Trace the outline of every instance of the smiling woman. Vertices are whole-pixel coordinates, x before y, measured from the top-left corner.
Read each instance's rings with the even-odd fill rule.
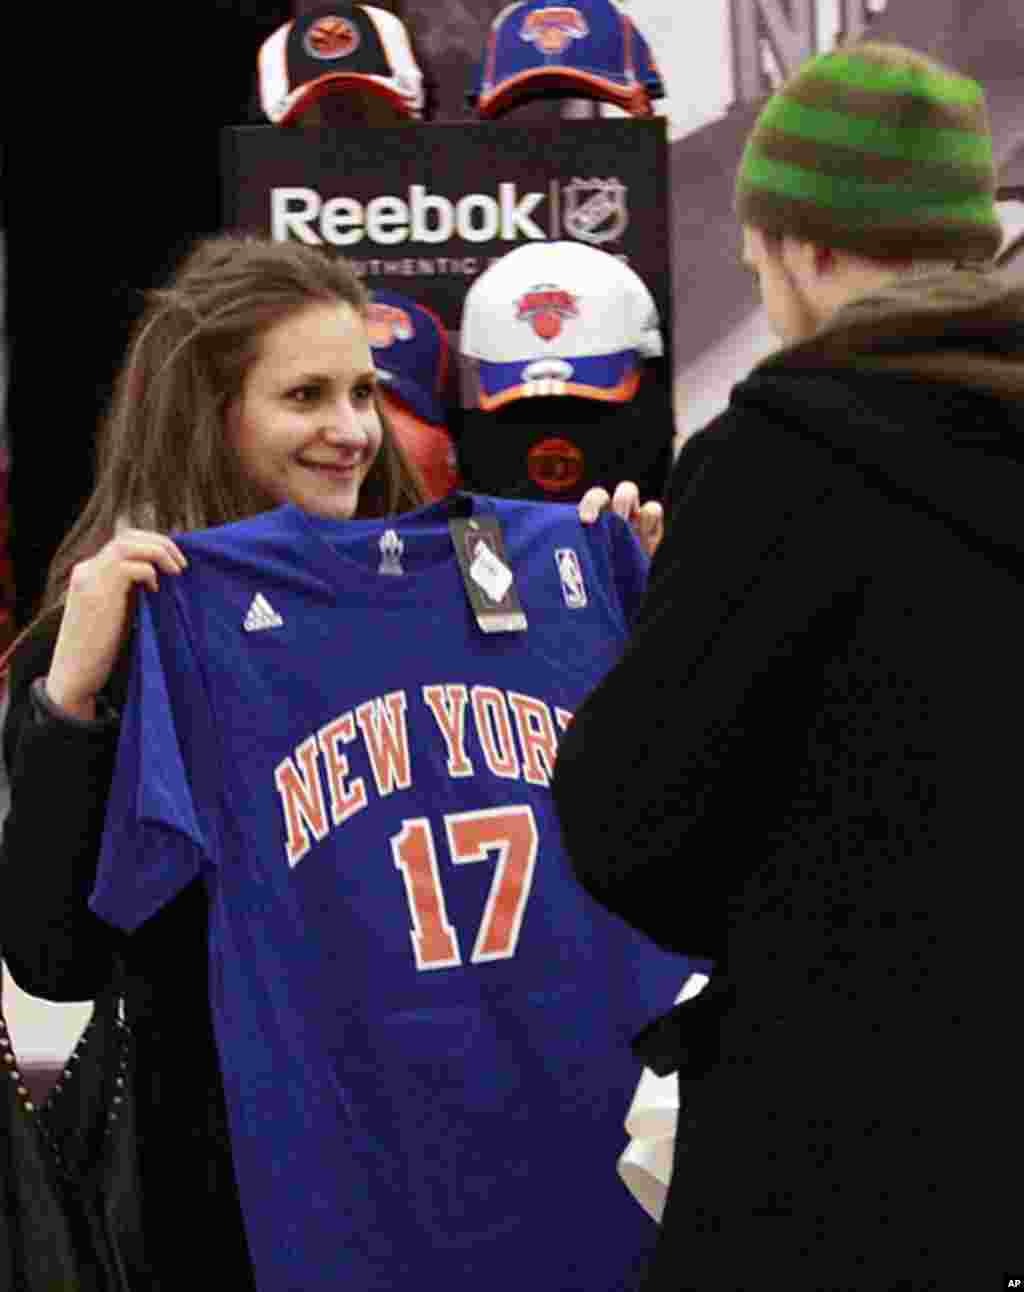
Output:
[[[366,293],[347,261],[301,245],[222,236],[199,244],[164,290],[152,292],[126,358],[100,444],[95,493],[59,549],[51,568],[41,618],[65,607],[45,691],[49,698],[76,717],[90,719],[125,639],[135,585],[155,586],[159,573],[178,573],[183,559],[167,533],[228,523],[289,501],[317,513],[343,519],[405,512],[425,500],[420,482],[379,413],[374,395],[374,372],[365,325]]]
[[[285,318],[264,334],[258,356],[246,372],[241,392],[229,406],[226,421],[228,437],[248,478],[263,490],[274,505],[291,501],[313,514],[349,520],[358,509],[360,489],[381,447],[383,429],[375,396],[376,378],[364,321],[349,304],[311,305]]]
[[[0,943],[13,978],[29,994],[61,1002],[99,997],[123,962],[126,1005],[136,1047],[135,1100],[147,1268],[138,1286],[180,1288],[195,1278],[195,1251],[217,1250],[221,1281],[235,1292],[253,1288],[252,1258],[289,1265],[273,1287],[373,1288],[408,1283],[388,1251],[450,1288],[471,1288],[498,1268],[508,1289],[524,1285],[510,1257],[552,1262],[541,1232],[525,1243],[515,1232],[554,1213],[535,1183],[570,1111],[595,1169],[580,1166],[572,1217],[556,1218],[563,1266],[595,1273],[549,1277],[550,1286],[616,1290],[651,1238],[646,1219],[613,1175],[623,1117],[638,1072],[621,1039],[643,1021],[616,985],[644,978],[652,1011],[675,993],[686,966],[638,945],[616,924],[595,925],[590,905],[560,862],[548,787],[558,740],[586,686],[622,646],[647,570],[626,525],[596,523],[586,536],[571,508],[509,503],[505,552],[534,620],[515,642],[480,639],[468,610],[448,520],[484,528],[497,500],[458,496],[421,509],[422,492],[378,404],[363,287],[346,261],[306,245],[224,237],[201,243],[164,289],[151,294],[125,361],[100,446],[96,491],[56,557],[42,614],[13,647],[3,750],[12,793],[0,860]],[[244,547],[214,555],[206,570],[249,567],[223,659],[240,704],[200,741],[218,764],[189,772],[189,782],[240,808],[257,847],[212,861],[132,930],[94,915],[101,845],[134,880],[170,874],[161,848],[109,844],[118,801],[113,774],[135,734],[162,730],[174,707],[152,689],[145,642],[153,606],[199,590],[198,603],[212,609],[200,546],[245,535]],[[372,1012],[382,966],[395,965],[417,1011],[437,990],[452,996],[451,1019],[464,1020],[478,962],[497,967],[507,1022],[479,1021],[450,1053],[447,1029],[385,1022],[362,1059],[344,1040],[344,1065],[322,1062],[340,1041],[331,1030],[308,1052],[281,1035],[253,1068],[250,1040],[265,1033],[266,1018],[216,1042],[213,1029],[269,995],[224,978],[227,946],[242,946],[256,929],[293,929],[293,905],[275,922],[261,896],[239,894],[242,938],[218,942],[229,877],[262,884],[264,847],[282,883],[312,883],[324,954],[302,935],[301,963],[318,966],[312,991],[290,972],[272,975],[289,996],[272,1023],[290,1028],[316,1000],[329,1005],[340,967],[356,1012]],[[372,1163],[374,1177],[391,1181],[390,1161],[407,1159],[423,1196],[398,1184],[367,1225],[389,1278],[337,1277],[325,1262],[363,1261],[362,1234],[343,1235],[357,1153],[331,1150],[337,1092],[320,1101],[325,1079],[354,1085],[400,1139]],[[435,846],[467,864],[508,843],[492,891],[453,889],[436,864]],[[583,520],[595,522],[605,500],[653,545],[661,515],[625,482],[610,499],[590,497]],[[173,669],[205,695],[225,695],[214,647]],[[533,1065],[544,1093],[507,1106],[489,1077]],[[202,710],[197,700],[173,738],[142,760],[167,792],[176,742]],[[451,916],[476,891],[481,907],[464,912],[480,943],[459,960]],[[263,758],[272,764],[252,792],[221,779],[228,766],[252,768]],[[282,1092],[288,1107],[240,1112],[239,1091]],[[445,1051],[423,1085],[416,1073],[417,1049],[428,1040]],[[263,1184],[281,1189],[283,1143],[298,1179],[263,1211]],[[578,997],[568,990],[567,930],[579,929]],[[200,1199],[181,1243],[180,1180]],[[431,1110],[422,1152],[402,1127],[397,1104],[409,1113],[409,1132]],[[578,1025],[591,1028],[596,1052],[581,1076]],[[473,1209],[482,1244],[449,1239]],[[508,1188],[526,1178],[496,1222],[491,1186]],[[181,647],[197,640],[185,620],[175,620],[167,638]],[[318,1195],[303,1154],[329,1166]],[[544,1013],[538,1046],[524,1040],[523,1023]],[[513,958],[528,897],[535,891],[521,956]],[[287,730],[271,735],[252,724],[271,713]],[[439,1099],[432,1074],[445,1070],[449,1095]],[[247,975],[263,958],[245,953],[236,964]],[[426,809],[444,801],[450,809],[431,826]],[[573,1028],[553,1024],[571,1000]],[[307,718],[297,703],[298,690],[315,699]],[[274,1127],[251,1140],[238,1127]],[[474,884],[485,867],[459,867]],[[366,929],[382,930],[361,953]],[[295,864],[316,843],[316,861]],[[326,607],[311,588],[331,589]],[[238,739],[231,752],[214,733]]]
[[[174,1219],[181,1206],[168,1161],[200,1187],[203,1201],[191,1223],[192,1238],[216,1247],[227,1282],[240,1292],[253,1286],[227,1133],[227,1121],[207,999],[205,900],[193,889],[130,945],[100,924],[88,910],[128,675],[127,644],[138,589],[181,572],[187,563],[169,533],[224,525],[288,502],[329,519],[408,512],[424,501],[420,486],[377,408],[374,370],[364,323],[365,291],[346,262],[305,246],[223,236],[199,244],[164,289],[151,292],[129,348],[100,438],[96,489],[53,561],[41,612],[12,649],[4,749],[13,805],[4,826],[0,943],[13,978],[26,992],[52,1001],[84,1001],[101,995],[122,956],[129,972],[128,1007],[137,1042],[137,1118],[146,1239],[152,1274],[177,1287],[194,1275],[194,1257],[183,1249]],[[61,811],[53,812],[54,783],[61,784]]]

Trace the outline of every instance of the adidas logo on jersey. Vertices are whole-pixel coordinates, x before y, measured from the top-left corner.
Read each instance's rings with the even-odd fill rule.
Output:
[[[243,624],[244,629],[249,632],[282,626],[284,621],[277,613],[262,594],[257,594],[250,605]]]

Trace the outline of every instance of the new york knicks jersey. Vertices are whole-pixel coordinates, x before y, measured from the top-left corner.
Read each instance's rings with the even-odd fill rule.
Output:
[[[674,999],[689,965],[655,948],[593,902],[576,883],[562,850],[549,787],[559,737],[576,707],[619,657],[643,586],[646,564],[627,526],[614,516],[584,527],[572,507],[457,496],[407,515],[378,521],[325,521],[288,506],[250,520],[177,538],[190,567],[141,596],[131,680],[92,909],[116,926],[132,931],[198,875],[210,894],[210,992],[243,1210],[260,1292],[397,1292],[425,1287],[461,1292],[605,1292],[636,1287],[657,1232],[614,1171],[639,1070],[629,1039]],[[447,522],[458,515],[499,519],[527,631],[483,633],[472,613]]]

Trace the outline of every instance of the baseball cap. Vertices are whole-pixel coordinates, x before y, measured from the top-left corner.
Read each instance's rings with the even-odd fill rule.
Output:
[[[418,471],[426,491],[427,501],[436,501],[462,485],[457,456],[453,440],[445,427],[428,424],[414,414],[405,406],[389,397],[384,386],[381,390],[381,399],[389,426],[407,458]]]
[[[407,457],[417,466],[432,501],[458,487],[459,479],[454,445],[447,431],[443,399],[448,372],[449,346],[446,330],[435,312],[403,294],[385,289],[374,289],[367,309],[366,320],[382,400],[391,427]]]
[[[577,241],[533,242],[514,249],[492,264],[470,287],[463,304],[460,340],[461,353],[478,361],[479,406],[488,412],[530,396],[563,395],[620,404],[633,398],[638,387],[644,359],[662,355],[663,347],[658,312],[652,295],[638,274],[614,255]]]
[[[467,100],[481,117],[496,117],[524,100],[545,96],[587,97],[608,101],[636,116],[651,116],[651,100],[666,95],[661,78],[647,42],[630,19],[610,0],[576,0],[572,5],[553,5],[542,0],[530,0],[508,6],[495,18]]]
[[[448,370],[449,347],[446,330],[437,315],[427,307],[398,292],[378,288],[373,290],[367,310],[366,321],[375,365],[383,390],[399,400],[424,421],[443,426],[446,420],[442,402]]]
[[[389,103],[398,118],[419,119],[424,111],[423,74],[415,59],[406,27],[398,17],[379,8],[337,0],[309,11],[278,28],[261,46],[258,57],[259,89],[262,109],[273,124],[289,125],[322,96],[338,94],[368,97]]]
[[[479,408],[462,410],[459,422],[458,445],[459,466],[466,490],[502,497],[565,502],[579,501],[590,487],[601,485],[611,492],[621,480],[635,481],[643,498],[661,498],[672,461],[673,424],[670,389],[663,373],[652,370],[641,382],[634,397],[626,403],[597,402],[581,398],[540,397],[515,401],[489,412]]]

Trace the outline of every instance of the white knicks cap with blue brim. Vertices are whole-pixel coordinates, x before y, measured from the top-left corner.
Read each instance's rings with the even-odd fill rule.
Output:
[[[507,253],[476,280],[465,297],[459,344],[463,354],[478,361],[479,407],[489,411],[519,399],[545,395],[565,395],[610,402],[626,402],[635,396],[645,359],[663,354],[659,315],[651,293],[637,273],[612,254],[578,241],[533,242]]]

